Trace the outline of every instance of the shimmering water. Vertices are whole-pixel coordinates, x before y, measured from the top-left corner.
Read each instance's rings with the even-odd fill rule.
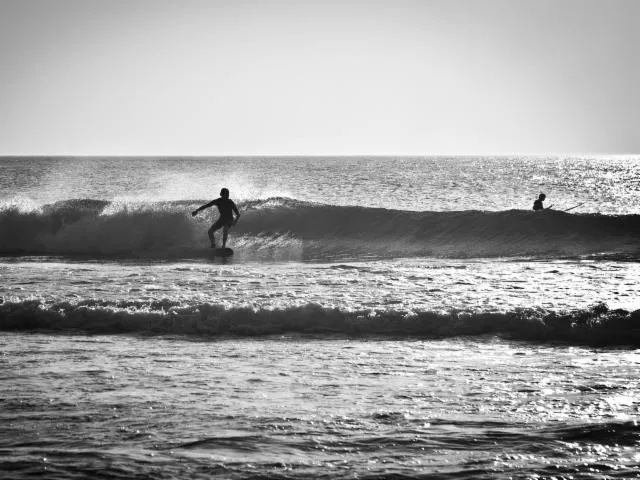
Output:
[[[637,374],[640,361],[640,249],[640,158],[351,158],[219,159],[0,159],[0,380],[0,476],[18,478],[390,478],[636,478],[640,471],[640,387]],[[194,207],[213,198],[224,185],[241,206],[242,218],[230,234],[234,257],[221,260],[208,252],[206,231],[214,215],[189,216]],[[540,190],[557,208],[583,204],[569,213],[529,211]]]
[[[221,186],[228,186],[233,198],[241,200],[275,197],[287,197],[336,205],[354,205],[415,210],[489,210],[529,209],[541,191],[547,194],[547,206],[554,203],[557,208],[568,208],[584,202],[578,212],[640,213],[640,156],[620,157],[400,157],[351,157],[329,158],[300,157],[280,158],[89,158],[0,158],[3,173],[0,177],[1,201],[12,199],[40,204],[75,198],[152,201],[210,199],[216,197]]]
[[[492,311],[507,311],[527,307],[570,310],[577,307],[586,308],[597,300],[605,299],[611,306],[630,309],[638,308],[640,265],[636,262],[621,262],[582,260],[539,260],[535,261],[483,259],[466,260],[432,259],[400,259],[380,261],[337,263],[283,262],[264,264],[257,263],[149,262],[113,262],[98,264],[79,261],[63,263],[59,260],[44,262],[36,261],[7,260],[0,268],[3,280],[0,292],[5,298],[29,298],[37,288],[38,298],[51,302],[72,301],[83,298],[111,301],[148,302],[165,298],[187,305],[214,301],[228,308],[275,309],[314,304],[350,311],[363,308],[383,312],[391,308],[402,311],[447,311],[454,309]]]
[[[259,340],[190,341],[178,338],[150,338],[25,335],[10,335],[2,339],[3,392],[2,426],[4,459],[2,465],[6,473],[50,478],[93,477],[129,478],[141,475],[153,478],[240,478],[248,476],[346,478],[398,475],[409,477],[425,473],[444,478],[508,478],[512,477],[577,478],[632,478],[638,471],[638,373],[640,354],[530,345],[486,339],[459,339],[440,341],[355,341],[347,339],[270,338]]]
[[[271,337],[262,340],[230,339],[219,341],[208,339],[61,336],[9,334],[1,338],[3,395],[2,422],[2,469],[12,477],[43,475],[47,478],[212,478],[296,478],[415,477],[426,473],[438,478],[634,478],[639,467],[638,384],[639,353],[534,345],[484,339],[468,339],[395,341],[374,339]]]

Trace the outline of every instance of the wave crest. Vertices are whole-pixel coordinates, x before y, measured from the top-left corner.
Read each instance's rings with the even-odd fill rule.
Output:
[[[536,309],[520,309],[505,313],[459,312],[455,311],[446,314],[428,311],[410,313],[398,311],[373,312],[369,311],[346,311],[314,304],[278,309],[227,308],[221,305],[203,304],[183,306],[178,302],[165,299],[151,302],[86,300],[77,303],[65,302],[46,304],[39,300],[0,303],[0,331],[77,331],[108,334],[139,333],[165,335],[170,334],[208,336],[232,335],[239,336],[253,336],[287,334],[333,334],[355,336],[443,338],[465,336],[495,335],[511,339],[545,342],[563,341],[568,343],[607,346],[640,346],[640,311],[610,310],[602,303],[589,309],[560,313]]]
[[[573,214],[551,211],[536,213],[518,210],[495,212],[467,211],[441,212],[426,211],[422,212],[348,206],[327,205],[276,197],[265,200],[248,201],[241,205],[242,219],[232,231],[230,246],[242,247],[246,256],[270,250],[273,255],[308,258],[432,256],[451,257],[529,256],[533,255],[562,256],[609,253],[623,254],[633,259],[638,258],[640,234],[640,215]],[[79,198],[47,205],[38,210],[24,211],[12,206],[0,210],[0,254],[44,254],[151,257],[180,257],[201,256],[208,243],[206,232],[211,216],[203,213],[194,219],[189,213],[202,201],[190,201],[126,204]]]

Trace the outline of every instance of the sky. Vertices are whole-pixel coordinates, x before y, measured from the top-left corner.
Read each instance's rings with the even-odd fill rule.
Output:
[[[0,0],[0,155],[462,155],[557,153],[640,154],[640,0],[373,0],[367,1],[299,0]]]

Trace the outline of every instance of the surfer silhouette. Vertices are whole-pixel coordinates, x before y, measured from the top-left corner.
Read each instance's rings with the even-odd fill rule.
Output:
[[[208,235],[211,242],[211,248],[216,248],[214,232],[222,228],[223,230],[222,247],[226,249],[226,244],[228,236],[228,232],[229,228],[236,224],[240,216],[240,214],[234,202],[229,197],[229,190],[226,188],[222,188],[220,192],[220,197],[206,204],[201,206],[192,212],[192,216],[196,216],[199,212],[215,205],[218,209],[219,213],[219,219],[212,225],[208,231]],[[236,215],[234,220],[233,212]]]
[[[533,208],[534,211],[546,210],[551,209],[553,205],[550,206],[545,208],[543,205],[543,201],[546,199],[546,195],[542,193],[541,193],[538,198],[538,199],[534,201]]]

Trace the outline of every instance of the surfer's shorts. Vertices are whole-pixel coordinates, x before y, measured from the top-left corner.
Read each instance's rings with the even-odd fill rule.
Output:
[[[212,225],[211,229],[215,230],[219,229],[223,227],[227,227],[227,228],[231,227],[233,223],[233,219],[226,219],[220,218]]]

